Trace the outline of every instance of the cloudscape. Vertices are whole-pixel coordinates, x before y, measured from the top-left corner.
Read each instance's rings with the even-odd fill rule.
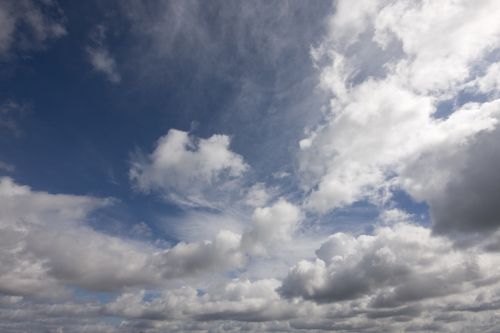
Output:
[[[189,0],[135,1],[0,0],[0,333],[321,332],[500,332],[500,1],[493,0],[429,0],[193,1]]]

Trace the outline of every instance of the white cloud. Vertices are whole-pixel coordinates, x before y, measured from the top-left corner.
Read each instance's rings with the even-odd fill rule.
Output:
[[[111,203],[111,199],[101,199],[90,197],[56,194],[34,191],[28,187],[19,185],[9,178],[0,178],[0,248],[2,267],[0,271],[0,291],[12,295],[28,295],[51,296],[63,295],[68,287],[78,287],[90,290],[120,290],[126,287],[143,286],[158,286],[170,279],[194,277],[209,273],[222,273],[226,270],[242,266],[246,259],[240,249],[240,235],[224,230],[220,231],[213,240],[190,243],[180,243],[166,250],[158,249],[151,244],[124,239],[99,232],[88,226],[86,222],[94,211]]]
[[[204,321],[223,320],[255,321],[272,320],[291,317],[295,311],[292,306],[281,300],[275,289],[279,286],[279,281],[271,279],[253,281],[236,279],[221,287],[201,295],[194,289],[188,287],[170,291],[166,291],[149,301],[144,300],[145,296],[144,292],[124,294],[114,301],[106,306],[107,311],[112,314],[130,318],[171,319],[196,319]]]
[[[266,187],[264,183],[258,183],[250,187],[247,192],[244,200],[247,205],[254,207],[260,207],[264,206],[268,203],[271,198],[271,191]]]
[[[455,106],[448,118],[439,118],[437,114],[442,101],[455,98],[470,85],[481,86],[480,91],[490,93],[496,86],[492,76],[495,71],[494,64],[487,68],[484,77],[475,79],[477,68],[486,67],[491,52],[500,46],[500,25],[497,20],[499,8],[493,0],[477,3],[469,1],[415,2],[401,1],[372,3],[368,6],[341,0],[331,22],[331,34],[312,54],[320,69],[321,87],[332,94],[329,114],[325,122],[300,142],[299,166],[303,184],[311,192],[305,205],[312,210],[323,212],[367,199],[379,204],[385,202],[394,188],[404,189],[418,200],[430,200],[433,193],[445,187],[453,177],[453,168],[449,158],[464,146],[473,143],[480,133],[494,131],[500,111],[500,101],[493,97],[486,101]]]
[[[373,235],[361,235],[356,237],[343,233],[335,233],[316,251],[317,259],[313,261],[302,261],[292,268],[279,291],[286,297],[300,297],[318,302],[335,302],[345,300],[367,300],[370,307],[377,308],[395,308],[423,300],[443,297],[457,293],[465,296],[480,285],[495,284],[500,275],[498,268],[498,255],[494,253],[484,253],[480,248],[456,249],[451,241],[445,238],[432,236],[429,228],[405,223],[399,223],[389,227],[378,227]]]
[[[208,272],[223,272],[230,269],[241,267],[245,264],[245,258],[243,254],[240,250],[240,240],[241,236],[230,231],[222,230],[217,235],[213,241],[206,241],[194,243],[185,243],[181,242],[174,247],[158,254],[154,261],[162,269],[164,278],[180,278],[197,275]]]
[[[268,249],[283,246],[283,242],[289,241],[297,227],[301,217],[301,212],[297,207],[282,199],[281,199],[271,206],[262,208],[256,208],[253,214],[251,229],[244,233],[242,237],[242,248],[251,253],[263,255],[267,254]]]
[[[206,197],[207,192],[214,191],[217,187],[217,192],[220,196],[231,188],[231,181],[243,174],[248,167],[241,156],[229,150],[230,140],[229,136],[216,134],[206,139],[197,139],[182,131],[171,129],[167,134],[159,139],[153,153],[143,160],[135,158],[130,169],[130,178],[140,190],[145,192],[158,191],[164,194],[166,198],[182,204],[191,205],[212,206],[211,198]]]
[[[110,204],[110,200],[90,197],[55,194],[32,191],[29,187],[16,184],[9,178],[2,178],[0,182],[1,211],[0,215],[2,266],[0,277],[0,289],[7,294],[22,295],[39,294],[44,296],[53,295],[63,292],[66,286],[77,286],[94,290],[108,290],[119,289],[127,285],[155,283],[157,276],[149,263],[152,250],[146,246],[103,234],[93,230],[84,223],[88,216],[97,209]]]

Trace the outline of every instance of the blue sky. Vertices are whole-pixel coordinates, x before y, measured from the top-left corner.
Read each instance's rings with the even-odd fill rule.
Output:
[[[494,1],[322,1],[108,1],[0,0],[0,331],[5,332],[231,332],[235,331],[498,332],[500,240],[499,177],[500,61],[500,6]]]

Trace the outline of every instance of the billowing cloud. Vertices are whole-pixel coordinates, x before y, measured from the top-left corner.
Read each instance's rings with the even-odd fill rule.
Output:
[[[158,265],[162,267],[163,275],[168,278],[182,277],[199,274],[200,272],[213,271],[222,271],[243,266],[245,259],[244,255],[240,250],[240,235],[227,231],[221,230],[213,241],[207,241],[195,243],[180,243],[163,253],[157,260],[159,260]]]
[[[229,136],[216,134],[206,139],[200,139],[190,136],[187,132],[171,129],[167,134],[159,139],[153,153],[144,159],[134,159],[130,171],[130,177],[139,190],[146,192],[153,191],[158,191],[162,193],[169,199],[187,205],[212,206],[210,199],[206,197],[206,192],[214,191],[217,186],[219,194],[231,189],[231,180],[240,176],[248,167],[241,156],[231,151],[229,147],[230,141]]]
[[[435,231],[441,234],[469,234],[473,235],[477,232],[492,232],[500,226],[500,212],[496,199],[500,194],[500,181],[497,168],[500,162],[500,152],[498,144],[500,137],[500,132],[498,128],[492,132],[480,135],[474,143],[469,146],[461,148],[451,160],[455,165],[451,176],[446,186],[427,195],[430,211],[435,227]],[[425,163],[425,159],[421,162]]]
[[[395,307],[423,299],[448,295],[453,293],[464,292],[485,280],[497,277],[499,273],[495,267],[498,256],[494,254],[484,254],[478,249],[456,250],[450,240],[433,236],[428,228],[404,223],[400,223],[390,227],[379,227],[373,235],[363,235],[356,237],[342,233],[333,234],[316,252],[318,258],[314,261],[301,261],[291,269],[280,290],[285,297],[301,297],[319,302],[332,302],[351,299],[358,299],[369,296],[374,307]]]
[[[305,188],[313,190],[306,203],[310,209],[323,212],[364,200],[382,204],[394,188],[403,189],[419,201],[431,201],[436,193],[442,191],[453,178],[456,165],[463,162],[461,154],[465,146],[472,144],[480,134],[492,132],[496,127],[500,110],[500,103],[492,92],[496,87],[494,64],[488,65],[490,55],[500,44],[500,27],[496,19],[499,8],[494,1],[485,1],[479,6],[467,1],[446,1],[438,3],[397,1],[351,4],[340,0],[331,21],[331,34],[312,54],[321,71],[321,86],[332,94],[329,113],[325,123],[312,132],[301,142],[300,167]],[[442,116],[446,101],[458,100],[471,86],[478,86],[480,94],[474,102],[458,104]]]
[[[276,248],[283,245],[283,242],[289,241],[292,237],[293,233],[297,228],[301,215],[300,210],[295,206],[282,199],[270,206],[271,207],[256,208],[252,217],[252,228],[243,234],[242,245],[245,250],[257,254],[266,254],[268,248]]]
[[[146,301],[144,292],[132,294],[124,294],[106,307],[108,312],[130,318],[143,319],[190,319],[214,321],[227,319],[231,320],[252,321],[272,320],[290,317],[294,310],[281,301],[276,289],[279,285],[279,281],[270,279],[252,282],[247,280],[234,280],[228,283],[223,287],[210,293],[199,294],[194,288],[186,288],[170,291],[166,291],[155,297],[150,301]]]
[[[128,285],[155,283],[157,276],[149,264],[152,251],[146,247],[95,231],[84,223],[88,216],[97,209],[109,204],[109,200],[90,197],[55,194],[32,191],[29,187],[16,184],[9,178],[2,178],[0,182],[1,209],[0,218],[1,235],[2,271],[0,275],[0,288],[4,294],[23,295],[39,294],[45,296],[53,296],[64,292],[65,286],[76,286],[93,290],[116,290]]]
[[[188,243],[182,242],[168,249],[160,249],[151,244],[129,240],[105,234],[91,228],[87,222],[94,211],[111,204],[113,200],[90,197],[66,195],[32,191],[29,187],[19,185],[9,178],[2,178],[0,182],[1,211],[0,216],[0,227],[2,231],[0,238],[1,258],[3,264],[0,273],[0,291],[9,295],[28,295],[51,296],[62,295],[67,291],[67,287],[78,287],[96,291],[114,291],[133,286],[155,286],[160,285],[171,279],[194,277],[212,272],[221,272],[242,266],[245,262],[245,256],[241,249],[240,241],[241,236],[232,232],[221,230],[213,240]]]

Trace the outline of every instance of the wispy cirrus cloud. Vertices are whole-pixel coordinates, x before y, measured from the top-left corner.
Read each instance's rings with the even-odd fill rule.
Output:
[[[85,50],[90,64],[91,64],[95,71],[100,72],[112,83],[120,83],[121,80],[121,76],[117,68],[117,64],[115,58],[113,57],[106,44],[107,29],[106,26],[101,24],[96,26],[90,36],[90,41]]]
[[[17,50],[28,50],[32,49],[43,48],[47,42],[64,36],[67,32],[65,28],[64,16],[60,8],[56,2],[49,1],[45,2],[31,1],[32,0],[15,1],[5,0],[0,5],[0,59],[7,59],[13,56],[13,52]],[[27,29],[20,29],[22,25]]]

